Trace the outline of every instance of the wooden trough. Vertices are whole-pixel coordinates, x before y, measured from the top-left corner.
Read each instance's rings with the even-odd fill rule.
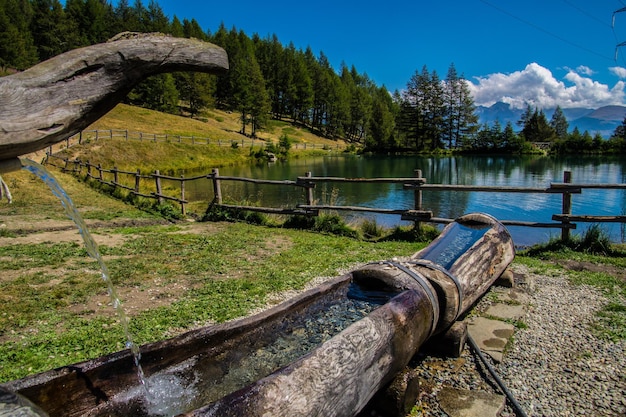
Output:
[[[407,260],[372,263],[329,281],[262,313],[236,321],[197,329],[174,338],[141,346],[141,363],[146,376],[149,395],[139,381],[130,351],[126,350],[85,362],[56,369],[5,384],[1,388],[31,401],[51,416],[137,416],[160,415],[205,416],[354,416],[403,369],[427,339],[446,330],[478,300],[514,259],[514,247],[510,235],[498,221],[486,214],[469,214],[448,225],[430,245]],[[334,309],[342,317],[355,306],[361,310],[356,319],[338,326],[336,317],[322,318]],[[323,323],[311,332],[308,326]],[[280,359],[273,359],[269,351],[275,352]],[[335,334],[326,330],[336,328]]]

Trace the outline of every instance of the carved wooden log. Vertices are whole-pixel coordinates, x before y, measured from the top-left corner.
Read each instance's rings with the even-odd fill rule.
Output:
[[[236,321],[200,328],[173,338],[141,346],[141,361],[145,374],[149,377],[161,371],[166,371],[181,377],[190,375],[203,379],[222,379],[232,362],[237,362],[247,355],[252,355],[259,347],[298,324],[301,318],[309,316],[346,296],[351,280],[351,275],[343,275],[320,285],[261,313]],[[131,352],[125,350],[77,364],[63,367],[7,383],[4,388],[23,395],[45,410],[50,417],[65,416],[75,417],[104,415],[131,416],[147,415],[142,409],[143,393],[135,389],[139,383]],[[121,395],[125,398],[121,402],[116,399]]]
[[[237,322],[201,329],[173,339],[142,347],[142,363],[149,378],[161,373],[178,376],[199,391],[192,395],[194,402],[179,412],[188,417],[213,416],[354,416],[362,410],[377,391],[383,388],[402,370],[424,342],[436,333],[444,331],[477,300],[513,259],[514,251],[510,236],[498,221],[489,216],[476,214],[462,217],[456,223],[445,228],[440,237],[406,262],[386,261],[367,265],[269,311]],[[5,387],[25,396],[54,416],[148,415],[144,399],[133,379],[132,356],[126,351],[12,382]],[[277,336],[279,328],[292,325],[300,317],[324,310],[330,301],[348,298],[357,299],[362,296],[374,299],[382,305],[311,351],[249,383],[243,384],[223,394],[215,395],[215,385],[197,387],[197,380],[226,380],[233,371],[231,366],[254,354],[264,339]]]
[[[184,415],[189,417],[212,416],[230,417],[251,416],[267,417],[290,416],[313,417],[351,416],[359,412],[378,391],[406,366],[419,347],[429,337],[433,311],[428,298],[423,292],[410,290],[404,292],[322,345],[310,354],[268,377],[261,380],[210,405]]]
[[[70,51],[40,63],[25,71],[0,78],[0,161],[12,158],[42,149],[76,134],[112,109],[118,103],[141,81],[151,75],[175,71],[194,71],[216,73],[228,70],[228,60],[225,50],[212,44],[193,39],[176,38],[160,34],[121,34],[108,42]]]
[[[454,292],[453,285],[460,293],[460,305],[458,309],[457,317],[468,310],[487,290],[506,269],[515,257],[515,250],[513,240],[504,226],[492,216],[482,213],[473,213],[462,216],[446,226],[440,235],[424,249],[416,253],[409,262],[412,267],[424,274],[428,274],[429,270],[444,273],[430,275],[434,286],[436,281],[440,286],[445,286],[446,293]],[[446,320],[440,324],[439,330],[443,330],[453,322]]]

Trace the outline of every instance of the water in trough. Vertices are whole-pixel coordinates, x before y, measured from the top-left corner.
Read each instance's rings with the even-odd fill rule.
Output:
[[[328,300],[307,313],[284,325],[284,331],[273,335],[272,340],[258,340],[223,357],[216,357],[199,355],[156,374],[146,376],[141,365],[141,354],[139,346],[135,343],[129,330],[129,321],[99,250],[84,221],[70,198],[54,177],[41,165],[28,160],[22,160],[24,168],[42,179],[60,201],[69,217],[75,222],[82,237],[88,254],[97,261],[101,269],[101,276],[107,287],[111,302],[118,315],[126,337],[126,345],[133,355],[139,381],[138,385],[110,399],[107,403],[95,408],[90,415],[122,416],[126,415],[171,416],[194,409],[212,402],[274,372],[306,354],[366,315],[398,293],[380,288],[365,288],[353,282],[346,296]]]

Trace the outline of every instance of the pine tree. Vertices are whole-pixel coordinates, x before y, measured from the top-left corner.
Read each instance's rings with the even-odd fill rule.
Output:
[[[142,21],[145,10],[141,1],[136,1],[133,7],[129,6],[128,0],[119,0],[115,9],[114,10],[114,17],[116,32],[130,31],[133,32],[140,32],[145,31],[143,25]]]
[[[394,104],[392,98],[384,86],[375,90],[372,102],[371,118],[369,118],[368,133],[365,139],[366,148],[373,149],[393,149],[397,147],[394,136],[395,125],[393,109]]]
[[[65,36],[69,29],[64,12],[63,7],[58,0],[31,0],[34,15],[31,21],[30,28],[34,41],[37,46],[39,59],[43,61],[67,51],[67,42]]]
[[[555,134],[555,132],[548,122],[544,112],[535,109],[530,117],[523,126],[521,133],[525,140],[529,142],[540,142],[553,141]]]
[[[465,79],[457,74],[454,64],[451,64],[448,71],[444,85],[444,98],[445,114],[443,124],[443,140],[447,142],[447,148],[452,149],[462,146],[464,138],[475,133],[478,127],[478,117],[475,113],[475,109],[474,102]]]
[[[153,32],[168,33],[170,28],[169,18],[164,14],[163,10],[155,0],[150,0],[147,9],[145,16],[146,16],[146,20],[145,27],[148,32]]]
[[[172,36],[181,38],[184,37],[184,30],[183,26],[181,22],[175,14],[169,26],[169,32]]]
[[[305,59],[305,54],[300,51],[296,51],[294,46],[291,43],[287,49],[288,54],[293,57],[294,61],[292,69],[292,82],[293,88],[288,90],[287,102],[289,111],[294,121],[307,125],[311,123],[310,116],[310,110],[313,105],[313,99],[314,95],[313,84]]]
[[[193,19],[190,21],[184,18],[183,23],[183,30],[185,38],[193,38],[205,41],[209,41],[209,36],[203,31],[197,20]]]
[[[232,56],[232,64],[229,71],[231,75],[230,79],[233,91],[232,101],[232,105],[241,115],[242,128],[241,133],[246,135],[246,128],[248,124],[252,125],[251,135],[255,136],[258,129],[267,121],[267,117],[270,110],[269,99],[262,74],[254,52],[254,45],[244,32],[240,31],[237,38],[238,46]]]
[[[414,143],[415,149],[419,151],[428,148],[432,150],[442,147],[442,133],[445,110],[443,98],[443,89],[439,78],[436,72],[430,73],[425,65],[420,72],[416,71],[407,85],[403,98],[402,110],[404,114],[402,126],[406,129],[405,133]]]
[[[0,66],[7,68],[25,69],[37,63],[38,59],[37,50],[29,28],[33,13],[29,0],[0,0]]]
[[[563,140],[567,139],[569,125],[565,116],[560,106],[557,106],[551,118],[550,125],[554,131],[557,139]]]
[[[527,105],[524,111],[517,122],[517,125],[523,128],[523,127],[529,123],[531,118],[533,114],[533,110],[529,103]]]

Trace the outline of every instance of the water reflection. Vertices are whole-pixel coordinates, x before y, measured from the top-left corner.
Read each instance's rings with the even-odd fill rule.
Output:
[[[470,247],[483,236],[486,232],[492,228],[492,224],[483,224],[475,226],[469,226],[458,223],[453,223],[449,228],[447,233],[441,235],[437,243],[429,246],[420,253],[420,259],[428,260],[441,266],[446,269],[450,269],[459,257],[469,250]]]
[[[551,182],[563,182],[563,172],[570,169],[574,183],[623,183],[626,179],[625,161],[617,157],[601,157],[493,156],[433,157],[411,156],[329,156],[323,157],[294,159],[283,163],[252,165],[220,168],[220,174],[245,177],[278,180],[293,180],[309,171],[315,176],[358,177],[368,178],[383,177],[414,177],[414,169],[420,169],[427,182],[433,184],[491,185],[547,188]],[[561,213],[561,194],[528,194],[460,192],[425,192],[423,196],[423,209],[432,210],[436,217],[456,218],[470,212],[484,212],[502,220],[550,222],[552,214]],[[376,184],[324,183],[314,189],[314,197],[319,204],[349,205],[380,208],[408,209],[414,207],[413,191],[403,189],[402,185]],[[305,201],[304,190],[296,187],[280,187],[223,181],[222,186],[223,197],[231,201],[240,202],[244,201],[271,207],[292,207]],[[573,196],[572,213],[582,215],[620,215],[625,212],[626,198],[624,190],[586,190],[581,194]],[[552,236],[559,236],[561,230],[512,227],[511,232],[517,246],[524,246],[548,240]],[[210,180],[202,179],[195,185],[187,184],[187,199],[209,201],[214,197]],[[384,226],[402,224],[398,216],[386,215],[368,215]],[[606,224],[602,225],[614,241],[622,241],[620,224]],[[575,233],[583,232],[590,224],[580,224]],[[184,173],[189,176],[210,172],[211,166],[198,173]],[[360,218],[364,214],[352,215]]]

